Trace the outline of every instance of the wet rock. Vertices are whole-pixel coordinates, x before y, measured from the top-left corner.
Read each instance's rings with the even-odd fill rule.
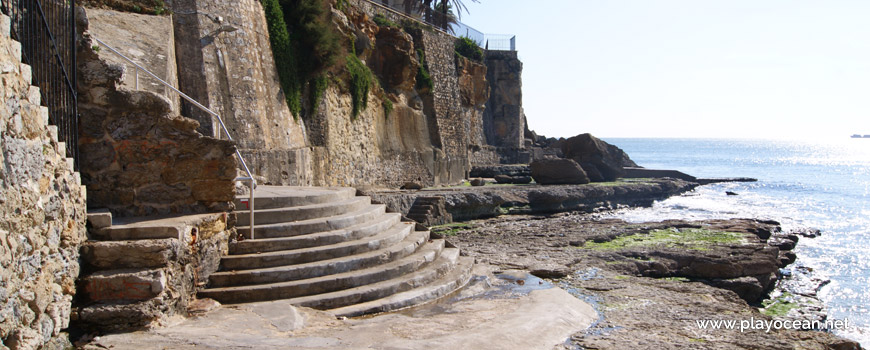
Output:
[[[532,162],[530,165],[532,176],[537,183],[546,185],[559,184],[588,184],[590,181],[586,174],[574,160],[568,159],[542,159]]]
[[[480,186],[484,186],[486,185],[486,181],[484,179],[480,178],[473,178],[475,179],[471,179],[470,182],[471,186],[479,187]]]

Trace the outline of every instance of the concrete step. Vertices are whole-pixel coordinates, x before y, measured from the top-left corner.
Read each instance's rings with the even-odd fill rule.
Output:
[[[278,223],[300,221],[344,214],[363,209],[371,204],[370,197],[354,197],[339,201],[301,206],[259,210],[254,213],[255,225],[263,224],[264,225]],[[237,213],[237,225],[250,225],[250,219],[247,212],[243,211]]]
[[[298,236],[249,240],[230,243],[229,248],[230,255],[259,253],[307,248],[340,243],[374,235],[385,230],[399,222],[401,218],[400,213],[386,213],[366,222],[341,229]]]
[[[364,269],[301,280],[258,285],[227,287],[210,289],[200,292],[199,297],[208,297],[218,300],[223,303],[234,303],[281,299],[333,292],[357,287],[396,278],[415,271],[421,267],[434,261],[439,257],[444,248],[444,240],[438,240],[425,245],[415,253],[392,262]]]
[[[81,247],[81,258],[92,267],[98,269],[145,268],[156,268],[165,266],[177,257],[183,248],[179,240],[175,239],[158,239],[154,240],[116,241],[87,241]]]
[[[221,269],[226,271],[258,269],[281,266],[301,264],[329,259],[341,256],[347,256],[360,254],[384,248],[395,244],[403,240],[413,231],[415,224],[399,222],[388,229],[376,235],[330,245],[299,249],[260,253],[223,256],[221,263]]]
[[[356,192],[355,188],[343,187],[320,188],[314,187],[268,186],[259,185],[255,191],[255,196],[254,200],[256,210],[322,204],[349,199],[355,196]],[[248,195],[240,195],[235,198],[236,208],[241,211],[245,211],[249,208],[247,204],[248,200]]]
[[[328,310],[331,313],[337,316],[352,317],[375,313],[387,312],[431,302],[450,294],[465,286],[471,278],[474,259],[469,257],[460,257],[456,267],[439,279],[421,287],[379,299]]]
[[[372,220],[377,217],[385,213],[386,207],[383,205],[370,205],[357,211],[344,214],[307,220],[263,225],[256,223],[256,230],[255,235],[257,239],[287,237],[296,236],[345,228]],[[237,231],[245,237],[250,238],[250,230],[249,226],[237,226]]]
[[[333,309],[383,298],[427,285],[443,277],[455,268],[459,257],[459,251],[455,248],[446,248],[436,261],[423,267],[419,270],[393,279],[344,290],[289,299],[288,302],[294,305],[319,309]]]
[[[283,266],[260,269],[235,271],[219,271],[209,276],[209,287],[217,287],[247,285],[273,283],[312,278],[362,269],[393,261],[412,254],[417,251],[419,247],[429,240],[429,231],[415,231],[397,244],[377,250],[361,254],[341,257],[298,265]]]
[[[164,269],[117,269],[100,271],[79,279],[82,288],[79,288],[83,300],[94,302],[111,302],[138,301],[151,299],[159,295],[167,288],[167,277]]]
[[[78,313],[80,322],[88,329],[97,329],[101,331],[128,331],[146,327],[159,320],[162,316],[159,311],[158,303],[153,300],[145,300],[147,301],[115,303],[100,303],[89,305],[80,309]]]
[[[115,241],[140,240],[151,239],[164,239],[168,238],[177,239],[182,239],[184,233],[181,227],[175,226],[153,226],[149,227],[131,226],[117,225],[92,231],[94,238],[102,240]]]

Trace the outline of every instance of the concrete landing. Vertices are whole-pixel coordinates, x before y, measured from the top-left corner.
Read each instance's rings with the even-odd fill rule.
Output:
[[[306,308],[295,308],[284,301],[277,301],[223,306],[197,319],[178,319],[176,323],[161,329],[103,336],[85,349],[290,349],[551,349],[566,342],[571,335],[590,326],[598,316],[592,307],[562,290],[523,272],[493,275],[489,266],[476,266],[473,281],[463,290],[436,302],[396,312],[367,317],[340,320],[328,313]]]

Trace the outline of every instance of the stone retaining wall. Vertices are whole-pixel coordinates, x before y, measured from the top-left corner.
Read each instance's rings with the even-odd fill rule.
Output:
[[[57,141],[57,128],[48,124],[48,110],[40,105],[40,90],[31,85],[31,68],[21,63],[21,48],[19,43],[10,38],[10,19],[0,14],[0,90],[5,101],[0,108],[0,196],[0,308],[0,349],[22,349],[53,348],[50,344],[60,343],[62,330],[68,327],[70,317],[72,296],[76,293],[75,279],[79,272],[79,246],[86,239],[85,222],[85,192],[78,175],[74,172],[71,159],[66,158],[65,146]]]
[[[195,120],[182,117],[172,112],[170,101],[162,95],[147,91],[133,91],[122,88],[121,82],[128,71],[104,61],[93,48],[93,42],[86,36],[78,51],[78,78],[80,125],[80,165],[83,183],[89,188],[88,208],[109,208],[117,216],[139,216],[176,213],[198,213],[231,210],[237,165],[234,155],[235,147],[233,143],[204,136],[195,131],[199,125]],[[86,18],[80,18],[79,26],[85,30],[88,24]]]

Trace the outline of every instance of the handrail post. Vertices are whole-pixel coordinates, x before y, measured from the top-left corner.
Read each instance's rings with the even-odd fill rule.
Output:
[[[138,90],[139,90],[139,69],[137,68],[135,68],[135,89]]]
[[[249,181],[250,188],[249,203],[250,226],[249,224],[250,230],[250,239],[253,240],[255,239],[254,226],[255,228],[254,215],[254,208],[255,210],[254,201],[254,193],[255,181],[252,177]]]

